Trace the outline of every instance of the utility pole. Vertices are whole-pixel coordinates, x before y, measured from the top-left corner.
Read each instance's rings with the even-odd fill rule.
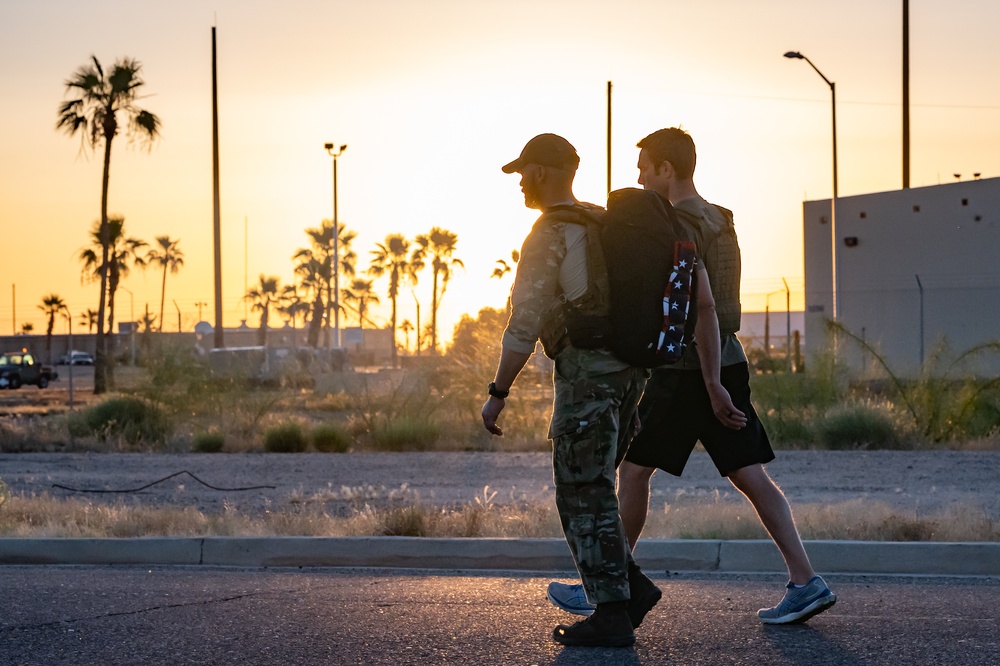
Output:
[[[903,189],[908,189],[910,185],[910,147],[909,86],[909,0],[903,0],[903,65],[902,69],[903,81],[902,85],[903,97],[903,118],[902,122],[903,136]]]
[[[194,304],[198,309],[198,320],[202,322],[203,307],[207,306],[207,302],[199,301]]]
[[[216,44],[216,29],[214,25],[211,30],[212,36],[212,109],[213,183],[213,206],[214,210],[213,223],[214,251],[214,287],[215,307],[214,348],[224,348],[222,286],[221,229],[219,170],[219,145]]]
[[[612,165],[612,81],[607,81],[607,126],[606,133],[607,171],[607,181],[606,185],[608,196],[611,191]]]

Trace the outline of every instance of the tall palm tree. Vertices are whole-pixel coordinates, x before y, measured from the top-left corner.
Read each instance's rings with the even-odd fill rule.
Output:
[[[392,353],[393,367],[397,364],[396,336],[397,320],[397,301],[400,287],[406,282],[416,283],[416,274],[408,256],[410,244],[401,234],[392,234],[386,237],[384,244],[376,243],[376,250],[372,251],[372,262],[369,268],[368,273],[376,278],[389,273],[389,289],[388,294],[392,304],[391,320],[392,338]]]
[[[247,292],[244,298],[251,302],[251,311],[261,312],[257,340],[259,345],[266,346],[268,324],[271,307],[277,303],[279,298],[279,277],[266,277],[262,273],[259,277],[259,283]]]
[[[52,364],[52,337],[54,326],[56,316],[65,311],[67,306],[61,297],[54,293],[47,296],[43,297],[42,304],[37,307],[43,312],[47,318],[46,341],[46,348],[48,363]]]
[[[101,274],[97,329],[94,390],[96,395],[107,391],[106,362],[107,350],[104,324],[108,281],[109,230],[108,201],[111,150],[114,137],[119,133],[119,113],[121,114],[125,133],[150,147],[160,134],[161,123],[158,117],[149,111],[138,107],[139,91],[144,84],[141,74],[141,65],[137,60],[126,57],[116,60],[107,76],[96,56],[91,56],[91,63],[80,67],[65,83],[69,99],[64,100],[58,108],[57,129],[61,129],[71,136],[80,134],[83,148],[94,150],[103,143],[104,148],[101,205],[101,222],[100,235],[102,246],[100,266],[105,267]]]
[[[101,238],[101,222],[96,221],[91,232],[91,246],[81,250],[79,256],[84,265],[84,279],[100,280],[101,275],[107,275],[107,331],[112,334],[114,330],[116,295],[121,279],[129,275],[132,265],[142,267],[145,261],[138,252],[148,244],[138,239],[125,237],[124,228],[125,218],[119,215],[109,217],[108,222],[107,268],[99,262],[104,254],[104,245]],[[107,358],[106,371],[108,386],[114,387],[115,354],[111,353]]]
[[[439,306],[455,267],[464,267],[463,261],[453,256],[457,245],[457,234],[434,226],[427,235],[420,235],[416,237],[417,248],[414,253],[415,258],[419,256],[421,264],[429,255],[433,275],[431,325],[430,323],[431,347],[433,351],[437,351],[437,322],[436,318]]]
[[[359,326],[363,329],[365,319],[368,305],[379,303],[379,298],[373,288],[373,280],[354,279],[349,286],[341,289],[341,297],[347,304],[354,304],[354,308],[358,315]]]
[[[323,313],[326,324],[325,330],[328,343],[331,314],[333,309],[334,255],[335,235],[334,226],[331,221],[323,219],[319,228],[311,228],[304,230],[310,240],[310,247],[297,250],[292,258],[299,261],[296,271],[305,264],[307,270],[320,276],[324,280],[325,294],[325,305]],[[357,236],[356,232],[350,231],[342,224],[338,224],[337,239],[338,268],[340,273],[351,276],[355,274],[356,255],[350,248],[351,243]],[[309,335],[311,340],[313,326],[317,326],[315,312]],[[307,266],[311,262],[316,262],[319,266]],[[318,327],[316,335],[318,345]],[[318,298],[323,299],[322,293]]]
[[[179,248],[179,239],[173,240],[166,235],[155,237],[156,245],[150,247],[143,260],[144,266],[155,265],[162,267],[162,276],[160,318],[160,330],[162,331],[164,317],[165,291],[167,271],[176,274],[184,264],[183,253]]]
[[[80,320],[81,324],[87,327],[88,334],[92,333],[97,323],[97,311],[89,308],[80,314]]]

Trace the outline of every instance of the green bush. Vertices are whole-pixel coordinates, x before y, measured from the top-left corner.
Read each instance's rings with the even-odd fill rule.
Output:
[[[307,440],[300,424],[296,422],[288,422],[268,428],[264,435],[264,447],[266,451],[277,453],[293,453],[306,451],[307,445]]]
[[[374,446],[379,450],[388,451],[421,451],[431,449],[439,439],[440,433],[438,426],[434,423],[424,420],[418,420],[403,418],[399,418],[390,422],[378,424],[372,429],[372,438]]]
[[[201,432],[194,435],[193,440],[193,449],[199,452],[210,453],[220,452],[223,448],[225,441],[225,437],[224,433],[218,432]]]
[[[348,451],[352,440],[349,434],[342,428],[334,424],[325,424],[319,426],[312,430],[311,435],[311,440],[314,447],[317,451],[328,453],[344,453]]]
[[[102,441],[117,438],[131,445],[143,443],[152,444],[161,444],[166,441],[171,431],[171,425],[163,411],[154,405],[139,398],[131,397],[115,397],[89,408],[69,421],[70,432],[76,436],[95,435]]]
[[[831,409],[817,422],[817,434],[819,442],[827,449],[839,450],[863,448],[872,449],[897,448],[900,441],[892,417],[883,409],[868,403],[857,403]]]

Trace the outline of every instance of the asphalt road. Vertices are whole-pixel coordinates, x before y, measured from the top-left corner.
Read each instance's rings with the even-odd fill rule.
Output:
[[[758,624],[752,612],[780,597],[782,579],[775,576],[691,575],[652,576],[666,595],[640,628],[634,649],[561,648],[550,640],[552,626],[573,619],[547,603],[543,588],[550,578],[502,573],[477,574],[379,570],[271,570],[71,567],[0,567],[0,663],[21,665],[94,664],[310,664],[636,665],[803,664],[871,666],[882,665],[1000,665],[1000,623],[996,603],[1000,580],[982,578],[877,577],[829,577],[839,600],[835,607],[802,626],[769,627]]]

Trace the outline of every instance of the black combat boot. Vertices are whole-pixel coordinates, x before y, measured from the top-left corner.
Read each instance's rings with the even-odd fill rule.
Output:
[[[553,639],[560,644],[569,646],[608,647],[627,647],[635,644],[635,636],[629,614],[628,601],[598,603],[592,616],[571,625],[558,625],[553,632]]]
[[[635,563],[631,561],[628,572],[629,578],[630,598],[628,605],[628,614],[633,628],[638,628],[646,615],[662,597],[662,592],[649,578],[644,575]]]

